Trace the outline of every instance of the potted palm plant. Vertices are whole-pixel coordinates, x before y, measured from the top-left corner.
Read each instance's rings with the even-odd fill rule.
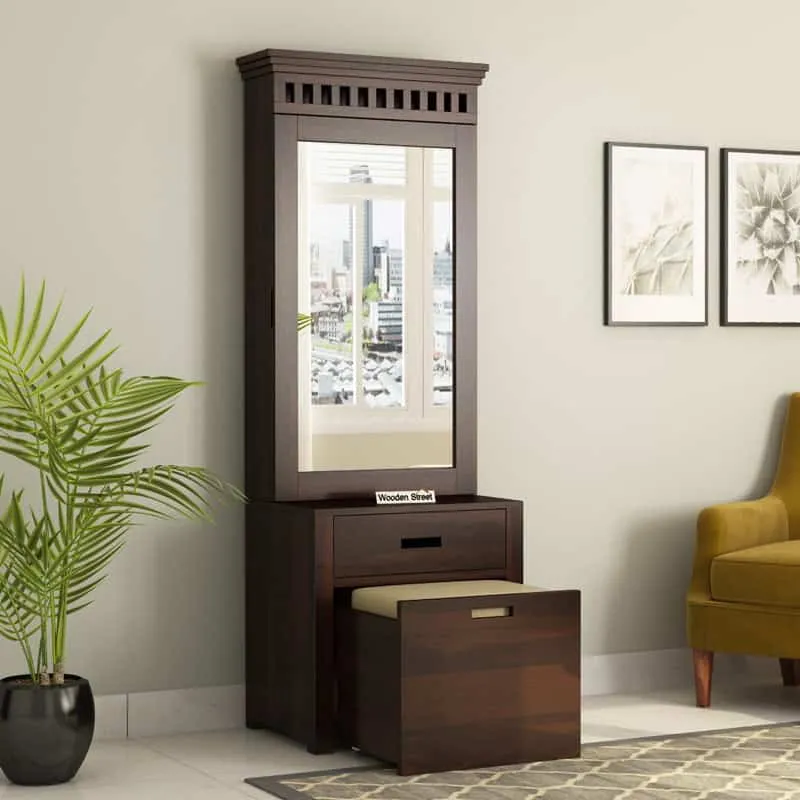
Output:
[[[107,345],[109,330],[97,338],[86,337],[87,313],[61,338],[53,334],[60,324],[61,303],[46,313],[44,283],[31,304],[27,302],[24,281],[13,314],[0,307],[0,452],[20,463],[19,475],[32,470],[37,490],[26,494],[20,489],[3,491],[4,475],[0,470],[0,635],[20,645],[27,672],[0,680],[0,765],[10,782],[40,786],[68,781],[76,774],[89,749],[94,729],[94,704],[89,681],[66,671],[68,621],[72,614],[87,607],[111,560],[121,549],[132,526],[148,517],[210,520],[210,501],[215,494],[241,497],[237,490],[204,468],[163,464],[141,466],[148,444],[141,440],[192,383],[173,377],[127,377],[109,364],[115,350]]]

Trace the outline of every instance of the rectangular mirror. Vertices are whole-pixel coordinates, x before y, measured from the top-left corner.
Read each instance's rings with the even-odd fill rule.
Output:
[[[449,149],[300,141],[298,145],[298,299],[298,320],[307,320],[306,328],[298,324],[298,450],[300,471],[376,470],[453,466],[454,326],[453,152]]]

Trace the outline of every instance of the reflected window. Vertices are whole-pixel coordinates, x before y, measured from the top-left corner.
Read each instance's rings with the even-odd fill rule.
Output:
[[[454,308],[452,176],[453,172],[452,151],[437,149],[430,154],[434,179],[430,227],[433,236],[428,248],[432,251],[432,284],[429,302],[431,313],[432,357],[427,359],[431,376],[431,385],[427,392],[434,406],[452,406],[453,396],[453,365],[454,347],[453,334]]]
[[[453,342],[453,257],[452,150],[387,146],[300,142],[299,147],[299,312],[310,316],[311,326],[299,336],[300,470],[397,468],[452,465]]]

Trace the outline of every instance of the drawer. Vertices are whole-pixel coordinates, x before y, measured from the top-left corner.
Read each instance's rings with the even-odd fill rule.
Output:
[[[423,513],[406,512],[340,516],[334,517],[334,574],[336,578],[479,570],[504,569],[506,565],[506,514],[504,509],[480,509],[459,511],[427,511]]]

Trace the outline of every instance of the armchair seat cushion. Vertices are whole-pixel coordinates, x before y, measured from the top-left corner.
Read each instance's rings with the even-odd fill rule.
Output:
[[[757,546],[720,555],[712,560],[710,574],[711,595],[714,600],[720,601],[795,608],[800,609],[800,540],[788,540]]]

